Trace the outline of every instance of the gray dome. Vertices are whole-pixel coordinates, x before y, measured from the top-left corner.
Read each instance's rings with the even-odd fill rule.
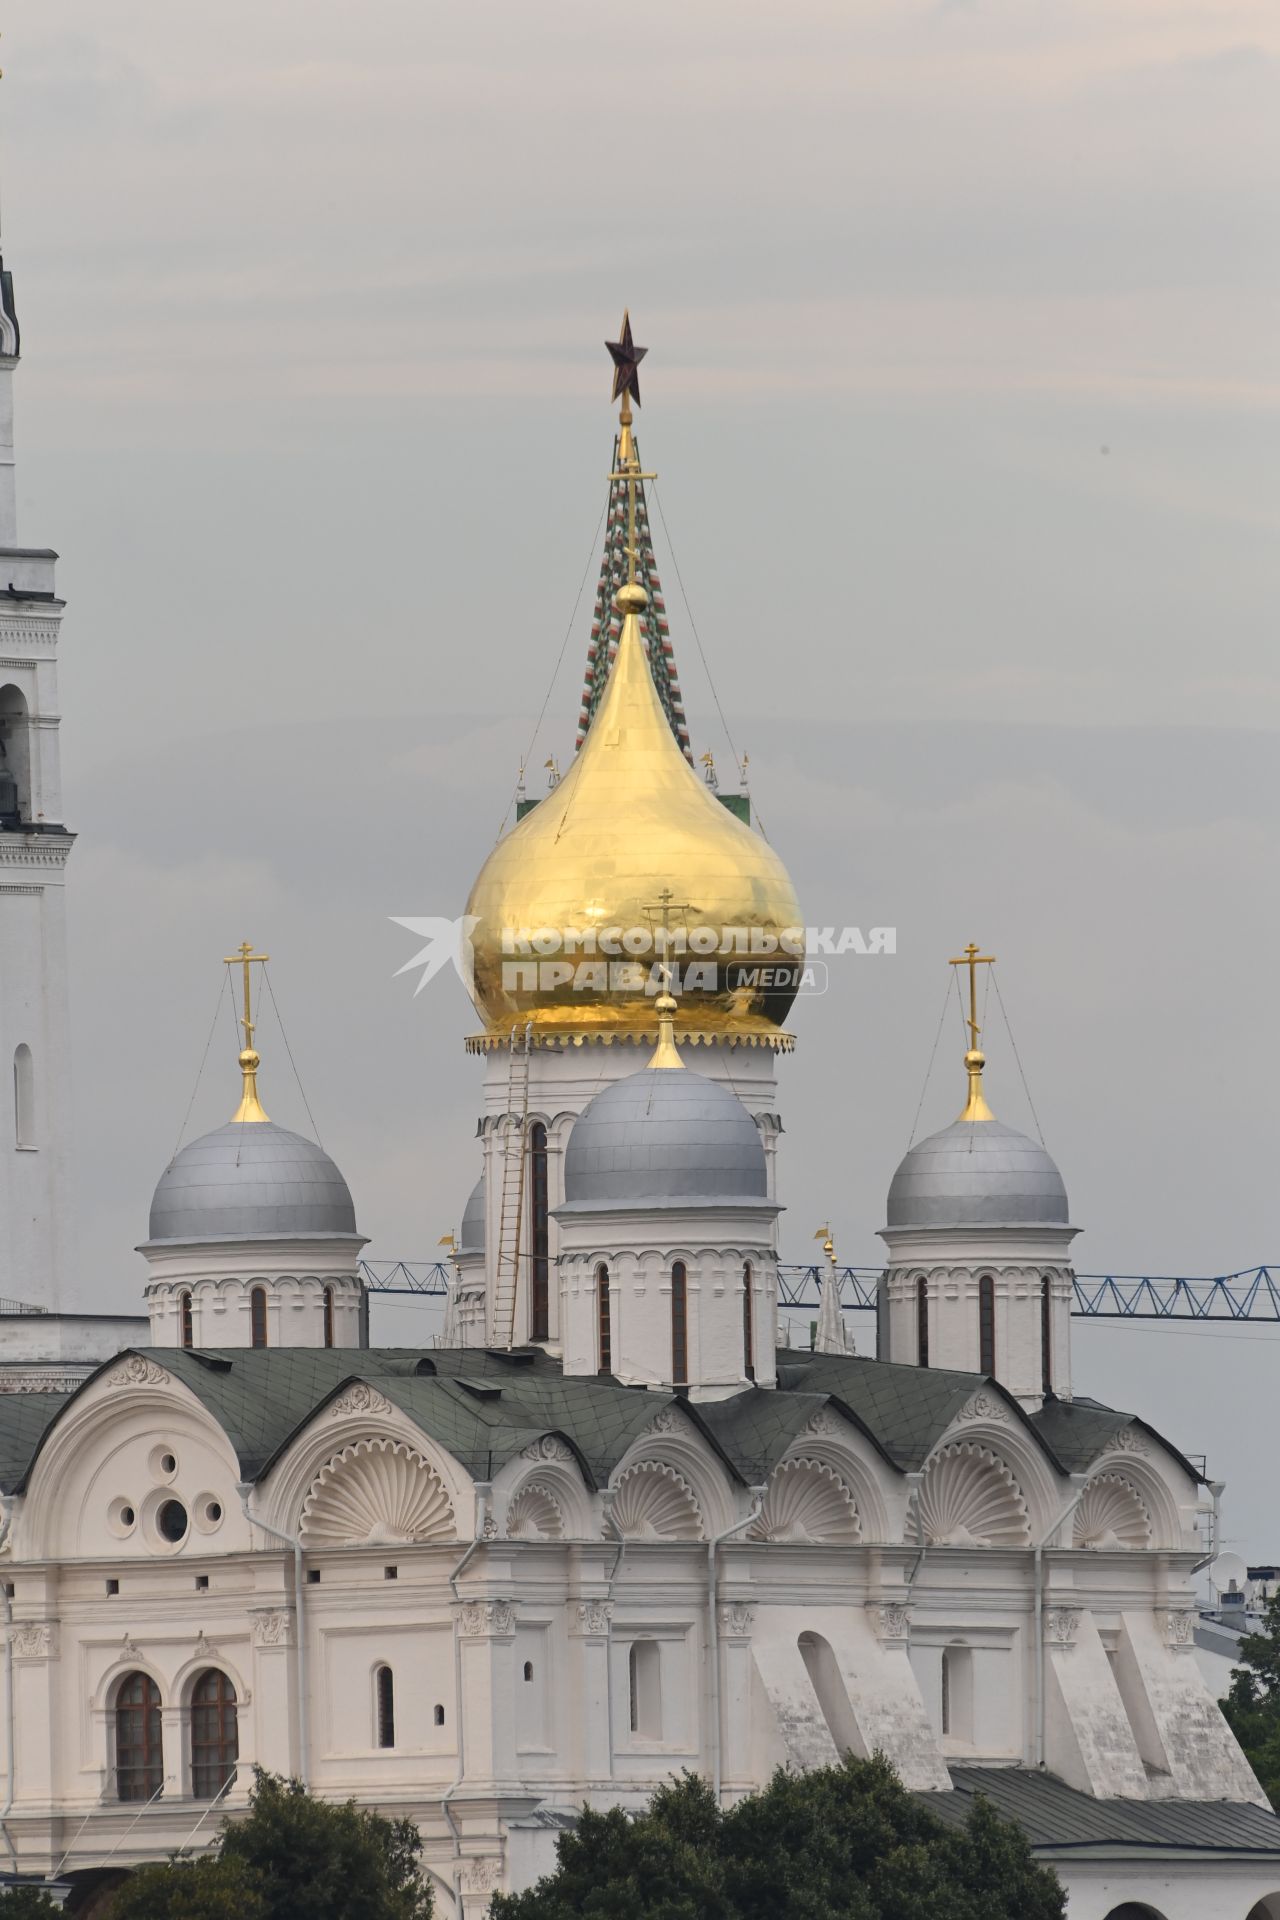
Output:
[[[997,1121],[958,1121],[914,1146],[899,1165],[888,1192],[887,1225],[891,1228],[973,1226],[1068,1226],[1067,1194],[1058,1168],[1041,1145]]]
[[[483,1175],[477,1182],[468,1199],[463,1214],[456,1249],[457,1256],[483,1257],[486,1243],[485,1186]]]
[[[684,1067],[641,1070],[603,1089],[588,1104],[570,1131],[565,1158],[566,1211],[588,1212],[628,1208],[686,1208],[699,1205],[768,1203],[765,1152],[754,1120],[732,1091]]]
[[[338,1168],[318,1144],[271,1122],[229,1123],[183,1147],[163,1173],[152,1200],[149,1231],[152,1242],[327,1234],[354,1236],[357,1232],[352,1197]]]

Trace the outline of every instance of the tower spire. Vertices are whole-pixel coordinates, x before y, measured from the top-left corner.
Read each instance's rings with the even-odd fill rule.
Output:
[[[959,1118],[963,1121],[976,1122],[991,1121],[994,1116],[984,1097],[982,1079],[986,1055],[978,1049],[978,1036],[981,1030],[976,1017],[976,982],[978,965],[994,965],[996,956],[983,956],[976,944],[970,942],[962,956],[949,960],[951,966],[967,966],[969,973],[969,992],[970,1012],[965,1024],[969,1031],[970,1045],[964,1058],[968,1077],[968,1094],[965,1108]]]
[[[621,404],[611,472],[604,549],[593,617],[576,744],[580,749],[598,708],[620,639],[621,619],[616,600],[622,585],[638,585],[646,592],[646,604],[638,612],[650,673],[667,721],[685,757],[691,759],[688,731],[649,525],[644,481],[657,477],[643,472],[634,436],[632,403],[640,405],[638,368],[648,349],[635,345],[628,312],[624,314],[618,340],[605,343],[614,363],[612,398]]]
[[[261,1105],[257,1090],[256,1077],[261,1058],[253,1046],[255,1023],[252,1017],[251,968],[253,964],[266,964],[270,956],[253,952],[252,944],[245,941],[234,956],[225,957],[224,964],[229,967],[240,965],[243,971],[243,1014],[239,1023],[243,1029],[245,1044],[238,1057],[243,1078],[241,1103],[232,1118],[232,1123],[265,1123],[269,1117]]]

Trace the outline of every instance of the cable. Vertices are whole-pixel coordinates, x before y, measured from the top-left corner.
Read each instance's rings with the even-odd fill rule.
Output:
[[[947,1013],[950,993],[950,981],[948,981],[944,994],[943,1004],[925,1076],[908,1143],[908,1152],[915,1142],[916,1130],[934,1065],[938,1045]]]
[[[1045,1145],[1044,1138],[1020,1058],[1016,1042],[1003,1001],[996,972],[996,965],[992,963],[989,970],[991,979],[995,986],[997,999],[1017,1066],[1022,1084],[1034,1122],[1041,1146]]]
[[[318,1127],[310,1108],[301,1079],[299,1075],[271,983],[268,965],[263,965],[263,976],[286,1050],[287,1055],[317,1144],[323,1145]]]
[[[220,1013],[222,999],[227,987],[228,974],[224,969],[224,974],[215,1006],[215,1010],[190,1098],[171,1157],[171,1164],[180,1149],[195,1102]]]
[[[579,607],[597,550],[601,532],[611,499],[611,491],[606,498],[593,534],[586,564],[556,661],[534,729],[521,763],[521,773],[510,797],[495,839],[501,838],[517,797],[524,770],[529,765],[556,683],[566,647],[574,629]]]

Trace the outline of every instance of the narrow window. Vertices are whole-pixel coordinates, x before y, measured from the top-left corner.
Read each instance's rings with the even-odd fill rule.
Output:
[[[672,1268],[672,1384],[682,1385],[687,1383],[688,1371],[687,1282],[687,1270],[684,1262],[676,1261]]]
[[[596,1270],[598,1348],[598,1374],[609,1375],[612,1370],[611,1337],[611,1306],[608,1269],[602,1262]]]
[[[748,1260],[743,1267],[743,1320],[744,1370],[746,1378],[753,1381],[755,1377],[753,1307],[753,1266]]]
[[[34,1067],[30,1047],[23,1042],[15,1050],[13,1066],[14,1079],[15,1127],[15,1144],[22,1148],[33,1148],[35,1143],[34,1104]]]
[[[324,1347],[333,1348],[335,1344],[334,1333],[334,1295],[332,1285],[324,1287],[323,1304]]]
[[[532,1340],[537,1342],[549,1340],[549,1226],[547,1130],[541,1122],[534,1122],[529,1137],[530,1171],[531,1251],[530,1326]]]
[[[942,1736],[970,1744],[973,1740],[973,1651],[962,1645],[954,1645],[942,1649],[940,1681],[940,1712]]]
[[[1050,1276],[1042,1276],[1041,1310],[1041,1349],[1042,1391],[1046,1396],[1052,1392],[1052,1305]]]
[[[442,1728],[445,1724],[445,1710],[443,1704],[437,1703],[434,1708],[434,1725]]]
[[[979,1372],[990,1375],[995,1373],[995,1321],[994,1280],[991,1275],[982,1275],[979,1281]]]
[[[941,1720],[941,1731],[944,1737],[951,1733],[952,1713],[952,1663],[949,1649],[944,1649],[941,1656],[940,1702]]]
[[[925,1368],[929,1366],[928,1284],[926,1277],[922,1275],[916,1281],[918,1366]]]
[[[194,1345],[192,1296],[189,1291],[183,1291],[180,1297],[181,1346],[189,1350]]]
[[[219,1670],[209,1668],[197,1678],[191,1696],[191,1763],[192,1795],[197,1799],[216,1799],[235,1779],[238,1757],[238,1731],[237,1698],[234,1686],[228,1676]]]
[[[126,1676],[117,1690],[115,1712],[116,1773],[117,1797],[122,1801],[148,1801],[159,1793],[163,1785],[162,1725],[159,1689],[147,1674],[135,1672]]]
[[[533,1662],[527,1661],[523,1663],[523,1681],[526,1683],[532,1683],[534,1675]]]
[[[393,1673],[389,1666],[383,1665],[376,1669],[376,1701],[377,1745],[385,1750],[395,1746],[394,1699],[394,1684]]]
[[[628,1652],[629,1720],[631,1732],[643,1738],[661,1740],[661,1689],[660,1644],[656,1641],[637,1640],[631,1643]]]
[[[255,1286],[251,1291],[251,1343],[254,1348],[265,1348],[268,1343],[267,1314],[267,1299],[265,1287]]]

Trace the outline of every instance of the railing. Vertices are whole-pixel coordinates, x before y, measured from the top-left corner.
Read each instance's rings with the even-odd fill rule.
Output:
[[[1074,1316],[1096,1318],[1207,1320],[1280,1320],[1280,1267],[1263,1266],[1233,1274],[1207,1278],[1082,1274],[1075,1276]],[[447,1263],[406,1261],[360,1263],[361,1275],[371,1292],[444,1297],[449,1273]],[[823,1268],[818,1265],[779,1264],[779,1305],[796,1309],[818,1308]],[[877,1285],[883,1270],[877,1267],[838,1266],[844,1311],[873,1311],[876,1305]]]

